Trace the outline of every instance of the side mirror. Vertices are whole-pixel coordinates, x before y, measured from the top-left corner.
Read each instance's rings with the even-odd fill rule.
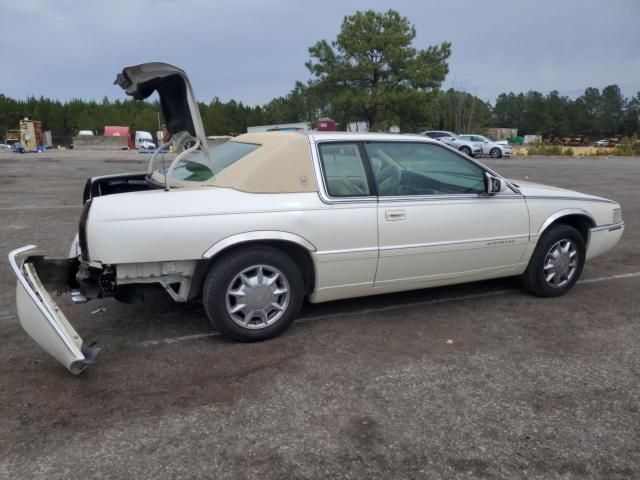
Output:
[[[494,176],[487,172],[485,172],[485,189],[487,195],[494,195],[505,190],[506,186],[505,182],[499,178]]]

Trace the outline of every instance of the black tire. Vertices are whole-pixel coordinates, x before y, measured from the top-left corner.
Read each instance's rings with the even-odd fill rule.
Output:
[[[522,276],[522,282],[525,289],[536,296],[545,297],[555,297],[563,295],[573,287],[578,280],[584,267],[586,251],[585,242],[581,234],[574,228],[570,226],[562,224],[557,224],[550,227],[540,238],[532,256],[526,271]],[[576,268],[571,278],[567,283],[561,286],[553,286],[547,282],[545,273],[545,262],[550,251],[555,245],[564,240],[568,240],[572,242],[575,247],[576,253]]]
[[[462,146],[459,150],[463,153],[469,156],[471,156],[472,153],[470,148],[466,146]]]
[[[491,158],[498,158],[502,157],[502,153],[500,149],[496,147],[495,147],[490,150],[490,154]]]
[[[208,318],[214,327],[226,338],[243,342],[259,341],[268,339],[278,335],[288,328],[298,314],[302,304],[304,295],[303,280],[300,270],[294,261],[280,250],[267,246],[256,246],[249,248],[244,248],[230,252],[214,263],[208,273],[203,285],[203,305]],[[286,279],[290,291],[287,305],[279,319],[272,324],[253,329],[241,326],[235,321],[227,310],[227,291],[236,276],[246,269],[256,265],[275,267]]]

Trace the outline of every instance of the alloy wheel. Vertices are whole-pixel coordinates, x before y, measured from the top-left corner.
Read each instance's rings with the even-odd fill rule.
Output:
[[[573,241],[569,239],[562,239],[555,243],[546,254],[543,268],[545,280],[548,285],[554,288],[561,288],[571,281],[575,275],[578,268],[578,251],[577,247]]]
[[[290,287],[286,276],[277,268],[267,265],[253,265],[243,270],[235,276],[228,286],[226,294],[226,305],[227,313],[234,322],[243,328],[254,329],[262,329],[275,323],[283,316],[290,302]]]

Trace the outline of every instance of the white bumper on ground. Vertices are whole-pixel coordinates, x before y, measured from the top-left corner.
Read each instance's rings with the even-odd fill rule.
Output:
[[[19,258],[22,254],[35,248],[32,244],[9,252],[9,261],[17,277],[16,298],[17,313],[21,325],[28,335],[34,340],[48,353],[61,363],[72,373],[76,375],[80,374],[87,366],[93,362],[100,349],[93,346],[83,347],[83,341],[47,292],[38,275],[35,265],[27,260],[23,263]]]
[[[589,242],[586,255],[587,260],[594,258],[610,250],[619,242],[624,230],[624,222],[619,222],[619,223],[591,228],[590,233]]]

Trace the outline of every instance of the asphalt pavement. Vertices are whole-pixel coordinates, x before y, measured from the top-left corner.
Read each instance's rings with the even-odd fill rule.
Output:
[[[398,479],[477,478],[522,479],[640,479],[640,305],[638,291],[640,284],[640,158],[520,157],[483,161],[507,177],[551,184],[615,199],[621,203],[627,231],[615,250],[587,264],[580,283],[565,297],[544,300],[524,293],[514,278],[306,306],[299,321],[281,337],[263,343],[241,344],[225,341],[212,330],[199,305],[177,305],[161,294],[144,304],[124,305],[110,299],[73,306],[60,299],[68,318],[85,340],[97,340],[103,348],[97,364],[75,378],[46,354],[20,329],[15,312],[15,281],[7,261],[0,262],[0,479],[130,478],[303,479],[335,478]],[[149,156],[131,152],[54,151],[43,154],[0,154],[0,245],[3,257],[15,247],[33,243],[52,257],[65,255],[76,231],[83,185],[88,176],[145,169]]]

